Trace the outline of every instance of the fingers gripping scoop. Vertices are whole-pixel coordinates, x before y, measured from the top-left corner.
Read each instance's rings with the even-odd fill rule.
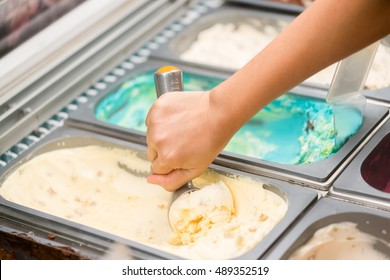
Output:
[[[168,212],[168,216],[171,227],[178,237],[179,243],[188,242],[193,238],[194,234],[200,230],[204,226],[207,228],[210,224],[222,220],[230,220],[230,216],[234,211],[232,194],[227,186],[223,182],[219,182],[208,185],[200,189],[194,186],[191,180],[173,193]],[[167,92],[179,91],[183,91],[183,81],[181,69],[174,66],[163,66],[154,73],[154,78],[157,96],[158,97]]]

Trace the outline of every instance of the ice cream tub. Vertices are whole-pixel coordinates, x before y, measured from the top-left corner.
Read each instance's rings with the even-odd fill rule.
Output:
[[[281,238],[264,257],[266,259],[303,259],[308,260],[313,259],[346,260],[363,259],[361,260],[376,259],[390,259],[390,212],[375,209],[366,207],[349,202],[328,198],[322,198]]]
[[[300,183],[309,181],[308,185],[314,185],[321,189],[326,189],[330,186],[328,181],[332,176],[369,133],[388,113],[388,109],[379,105],[367,104],[363,124],[358,111],[355,119],[348,119],[352,123],[348,127],[348,131],[339,145],[334,144],[335,134],[331,106],[325,102],[323,90],[299,86],[269,104],[240,129],[232,139],[218,158],[216,163],[250,172],[264,174],[268,176]],[[77,109],[70,113],[68,123],[69,125],[91,130],[108,135],[118,137],[132,137],[132,142],[145,143],[145,134],[146,130],[145,121],[149,108],[156,99],[153,72],[168,62],[151,59],[144,63],[136,65],[122,77],[111,83],[104,78],[82,94],[86,98],[85,102],[79,104]],[[202,69],[184,64],[178,64],[184,74],[184,87],[186,91],[199,90],[203,91],[212,89],[227,77],[229,73]]]
[[[107,242],[119,241],[134,250],[137,258],[159,259],[259,259],[287,228],[317,199],[318,195],[316,191],[276,180],[249,174],[213,164],[202,176],[194,179],[193,183],[202,189],[195,193],[201,194],[214,189],[218,185],[224,184],[232,197],[220,207],[211,207],[199,214],[200,207],[187,210],[190,216],[185,218],[188,225],[183,231],[173,232],[168,222],[168,205],[172,194],[159,186],[148,184],[145,177],[149,174],[150,163],[146,159],[146,150],[145,146],[91,132],[64,126],[54,131],[22,153],[1,171],[0,192],[0,207],[6,209],[7,219],[14,219],[22,223],[32,224],[34,228],[50,228],[54,234],[76,240],[79,248],[90,249],[88,245],[106,247]],[[218,192],[211,192],[216,194],[211,201],[219,197]]]
[[[379,204],[379,207],[390,209],[390,120],[388,119],[385,123],[375,134],[356,157],[348,166],[342,174],[334,181],[332,192],[340,196],[352,196],[360,199],[362,203],[371,204]]]

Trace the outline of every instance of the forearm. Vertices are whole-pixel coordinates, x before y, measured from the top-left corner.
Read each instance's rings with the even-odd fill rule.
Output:
[[[231,77],[210,92],[210,103],[212,107],[219,108],[219,118],[222,124],[231,129],[227,132],[231,136],[258,111],[271,101],[317,72],[322,69],[368,45],[380,39],[390,32],[390,0],[318,0],[303,13],[266,48],[262,51],[246,65]]]

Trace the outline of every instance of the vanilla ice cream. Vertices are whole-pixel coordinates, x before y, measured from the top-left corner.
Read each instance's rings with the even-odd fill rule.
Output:
[[[207,201],[197,209],[204,209],[191,215],[200,215],[204,220],[197,224],[197,233],[184,225],[178,228],[183,232],[173,232],[168,221],[168,207],[172,194],[159,186],[148,184],[145,176],[149,171],[150,163],[138,156],[134,151],[116,147],[106,147],[95,145],[82,147],[68,148],[61,148],[32,157],[18,166],[8,175],[1,180],[0,195],[8,201],[113,234],[189,259],[227,259],[237,257],[247,252],[256,246],[284,216],[287,210],[287,204],[280,196],[263,188],[262,183],[246,177],[223,175],[211,170],[193,180],[194,185],[202,189],[187,198],[194,206],[202,200],[200,196],[206,197],[222,190],[222,200]],[[188,219],[190,225],[194,221]]]
[[[374,247],[376,242],[380,242],[381,246],[387,246],[387,251],[390,251],[390,244],[358,229],[357,224],[350,222],[340,222],[342,223],[331,224],[316,231],[311,239],[304,245],[296,250],[288,259],[301,260],[380,260],[389,259],[390,255],[386,255],[382,252],[377,251]]]

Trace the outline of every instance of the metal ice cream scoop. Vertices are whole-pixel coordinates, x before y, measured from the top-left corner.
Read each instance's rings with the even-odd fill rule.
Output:
[[[179,91],[183,91],[183,85],[182,70],[174,66],[163,66],[157,70],[154,74],[154,78],[157,96],[158,97],[167,92]],[[173,193],[169,208],[175,200],[179,198],[182,195],[189,192],[194,191],[200,189],[193,185],[192,181],[188,182],[175,191]]]

